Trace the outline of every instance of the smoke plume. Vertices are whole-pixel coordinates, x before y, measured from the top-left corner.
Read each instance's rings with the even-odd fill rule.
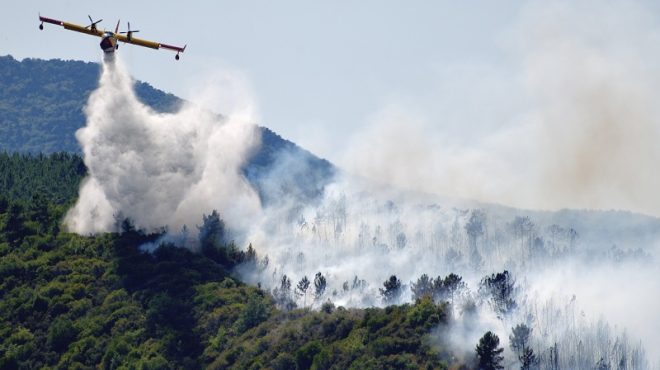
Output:
[[[260,141],[258,130],[242,108],[238,112],[226,111],[222,118],[196,105],[186,103],[175,113],[156,113],[138,100],[133,89],[133,82],[119,57],[104,60],[99,86],[91,95],[85,109],[88,123],[75,134],[84,152],[84,160],[89,172],[81,187],[78,201],[66,216],[65,223],[74,232],[87,234],[114,230],[117,221],[128,217],[139,229],[152,230],[165,227],[177,232],[185,225],[191,227],[214,209],[222,210],[229,225],[235,230],[244,229],[243,222],[260,211],[259,198],[241,174],[241,166]]]
[[[89,172],[80,191],[79,200],[65,218],[70,230],[84,234],[115,230],[116,220],[128,217],[140,228],[151,230],[167,227],[174,234],[184,225],[192,226],[216,208],[244,248],[250,241],[261,258],[255,269],[239,268],[242,279],[272,290],[286,274],[293,282],[320,274],[328,281],[325,290],[303,304],[318,308],[327,299],[344,306],[363,307],[409,302],[414,298],[410,288],[422,274],[440,278],[452,272],[461,275],[468,288],[452,302],[452,345],[470,355],[479,337],[488,329],[498,333],[505,347],[511,327],[523,322],[534,329],[534,350],[545,358],[556,352],[563,368],[593,368],[600,357],[629,368],[647,368],[639,339],[643,339],[655,361],[660,355],[655,314],[658,307],[657,291],[655,259],[660,235],[659,219],[622,212],[558,212],[526,211],[456,198],[472,199],[534,209],[579,208],[617,208],[660,215],[660,176],[654,167],[660,158],[660,113],[653,102],[660,89],[659,24],[634,3],[609,2],[605,5],[562,3],[528,5],[507,39],[517,72],[495,72],[509,82],[498,85],[498,78],[470,78],[465,99],[485,99],[467,105],[443,106],[446,115],[432,116],[396,101],[377,114],[361,134],[351,139],[344,167],[361,178],[341,174],[313,200],[304,202],[290,191],[291,179],[310,180],[296,163],[308,163],[289,152],[259,184],[274,202],[264,207],[240,171],[260,140],[244,100],[240,99],[221,118],[191,103],[172,114],[155,113],[138,101],[121,60],[104,63],[100,84],[86,106],[87,125],[77,133]],[[502,315],[479,289],[482,277],[507,269],[519,283],[516,311]],[[385,301],[378,290],[392,274],[401,280],[403,289],[395,301]],[[494,125],[474,125],[461,114],[471,107],[483,108]],[[510,102],[506,109],[489,109],[504,99]],[[493,66],[465,72],[490,73],[498,68]],[[614,329],[598,319],[600,314],[613,322]],[[443,130],[450,125],[468,127],[461,130]],[[517,360],[507,348],[506,355],[511,364]],[[441,94],[436,98],[440,105],[449,97]]]
[[[555,2],[533,2],[524,7],[515,25],[500,37],[503,64],[466,62],[462,67],[450,66],[438,78],[438,91],[422,99],[428,103],[411,104],[395,101],[371,118],[371,123],[351,141],[343,162],[351,172],[411,189],[535,209],[583,208],[630,210],[660,216],[660,199],[656,195],[660,180],[656,165],[660,159],[660,112],[655,101],[660,92],[660,21],[653,11],[638,2],[559,1]]]

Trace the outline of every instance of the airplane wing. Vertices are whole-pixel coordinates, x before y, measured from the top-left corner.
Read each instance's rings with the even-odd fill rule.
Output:
[[[123,42],[150,48],[154,49],[158,49],[163,48],[175,51],[178,53],[180,52],[184,52],[186,46],[182,47],[174,46],[157,42],[150,41],[133,37],[129,37],[126,35],[116,33],[115,36],[117,40]]]
[[[95,28],[89,28],[81,26],[71,23],[53,19],[41,16],[38,16],[41,22],[49,23],[61,26],[68,30],[70,30],[96,36],[103,37],[104,32]]]

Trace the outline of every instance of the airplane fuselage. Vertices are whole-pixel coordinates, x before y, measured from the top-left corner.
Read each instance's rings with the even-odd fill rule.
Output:
[[[102,50],[106,53],[111,53],[115,52],[118,48],[117,40],[113,32],[105,32],[100,43],[100,46]]]
[[[128,31],[124,32],[119,32],[119,21],[114,32],[110,31],[100,31],[96,26],[101,20],[95,21],[89,16],[91,24],[85,27],[75,24],[41,16],[39,15],[40,24],[39,29],[43,30],[45,22],[61,26],[66,29],[94,36],[101,37],[100,48],[107,54],[114,53],[118,48],[118,41],[153,49],[168,49],[176,52],[175,59],[180,59],[179,54],[185,52],[186,46],[180,47],[142,39],[133,37],[133,33],[139,31],[130,29],[130,23]]]

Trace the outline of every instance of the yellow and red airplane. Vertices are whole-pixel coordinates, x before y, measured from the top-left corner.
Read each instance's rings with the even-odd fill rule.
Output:
[[[179,47],[161,43],[145,40],[133,37],[133,34],[140,31],[130,29],[130,21],[128,24],[128,30],[123,32],[119,32],[119,26],[120,22],[118,21],[114,32],[110,31],[99,30],[96,25],[103,20],[93,21],[89,15],[90,25],[84,27],[75,24],[49,18],[39,15],[40,24],[39,27],[43,31],[43,22],[62,26],[66,29],[91,35],[101,37],[100,47],[106,53],[114,53],[119,47],[118,41],[122,42],[146,47],[154,49],[158,49],[162,48],[176,51],[175,59],[179,60],[179,53],[184,53],[186,46]]]

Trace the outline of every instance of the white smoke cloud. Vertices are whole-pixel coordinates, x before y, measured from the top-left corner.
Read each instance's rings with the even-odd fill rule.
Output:
[[[637,32],[642,26],[656,35],[657,24],[634,5],[615,3],[594,9],[578,4],[529,5],[511,40],[522,70],[503,88],[496,86],[500,79],[470,79],[482,100],[497,94],[496,104],[510,93],[513,107],[490,110],[497,125],[478,125],[482,131],[465,133],[457,140],[457,125],[474,126],[460,118],[466,106],[445,107],[454,126],[447,132],[437,126],[445,117],[431,117],[397,102],[375,115],[362,134],[352,139],[344,164],[369,182],[343,176],[327,187],[318,204],[298,204],[276,180],[271,190],[280,198],[275,207],[262,209],[256,193],[241,176],[240,168],[260,140],[254,127],[255,109],[239,78],[219,76],[223,90],[201,91],[205,106],[226,102],[216,107],[226,115],[222,119],[190,103],[174,114],[157,114],[136,100],[131,81],[120,61],[105,64],[99,89],[92,94],[86,110],[88,125],[77,133],[90,175],[81,188],[78,202],[65,218],[70,230],[84,234],[113,230],[116,216],[129,217],[141,228],[156,229],[165,226],[176,232],[185,224],[191,227],[216,208],[232,229],[240,231],[271,264],[259,272],[244,272],[247,280],[272,289],[285,273],[296,283],[304,274],[311,280],[317,271],[328,277],[327,297],[340,305],[359,307],[383,305],[377,289],[393,273],[407,286],[425,272],[433,277],[455,272],[463,276],[474,293],[482,276],[506,268],[518,273],[529,294],[537,294],[523,309],[564,307],[573,293],[592,319],[600,313],[631,330],[633,338],[643,338],[650,348],[660,348],[652,337],[658,321],[640,322],[636,319],[657,310],[657,298],[642,293],[657,290],[656,283],[640,283],[657,275],[657,270],[633,265],[616,268],[618,276],[633,276],[637,288],[617,297],[629,305],[626,315],[620,305],[610,303],[613,292],[603,287],[619,286],[611,264],[591,266],[578,258],[594,252],[586,248],[608,248],[615,242],[603,236],[573,255],[563,251],[570,243],[551,240],[541,213],[536,213],[537,231],[555,257],[540,258],[534,266],[507,225],[519,211],[436,197],[442,194],[532,208],[622,208],[660,215],[660,199],[653,193],[660,183],[654,165],[660,157],[658,146],[660,116],[652,103],[660,84],[653,75],[659,58],[653,37]],[[495,330],[506,347],[509,328],[518,322],[501,323],[483,306],[478,317],[456,321],[451,337],[453,344],[469,353],[486,330]],[[476,247],[481,261],[473,261],[465,227],[470,215],[466,208],[486,207],[486,234]],[[536,313],[536,333],[550,341],[563,338],[565,326],[548,329],[540,324],[553,318],[542,310]],[[285,176],[295,159],[275,166],[272,176]],[[578,269],[597,272],[598,279],[587,279]],[[364,279],[368,285],[352,289],[353,278]],[[569,217],[558,220],[565,229],[575,226]],[[595,225],[585,221],[586,227],[607,229],[617,225]],[[580,330],[591,333],[592,324],[586,321]],[[638,231],[655,231],[652,221]],[[631,37],[639,41],[638,47],[626,46]],[[406,290],[400,301],[411,301],[410,290]],[[480,73],[491,73],[495,68],[481,68]],[[542,349],[553,343],[539,340]],[[571,306],[562,320],[577,309]],[[490,81],[488,86],[478,86],[478,81]]]
[[[438,93],[419,105],[395,102],[374,116],[368,126],[351,141],[342,164],[353,173],[411,189],[535,209],[583,208],[624,209],[660,216],[660,199],[654,190],[660,188],[660,176],[655,168],[660,158],[660,112],[655,101],[660,91],[660,19],[638,2],[533,2],[525,7],[516,25],[501,37],[505,64],[467,65],[462,68],[448,67],[448,72],[440,75]]]
[[[184,224],[191,228],[213,209],[220,211],[234,231],[244,229],[249,217],[256,217],[260,211],[259,198],[241,174],[241,167],[260,141],[259,132],[254,124],[254,110],[243,99],[234,112],[228,104],[222,118],[197,105],[186,103],[175,113],[156,113],[138,100],[133,89],[133,82],[120,59],[116,57],[104,62],[99,88],[92,93],[85,109],[88,123],[75,134],[82,147],[89,174],[83,183],[77,203],[66,216],[65,223],[74,232],[86,234],[113,230],[117,217],[126,217],[132,220],[138,228],[149,230],[165,227],[177,232]],[[208,85],[204,96],[212,95]]]

